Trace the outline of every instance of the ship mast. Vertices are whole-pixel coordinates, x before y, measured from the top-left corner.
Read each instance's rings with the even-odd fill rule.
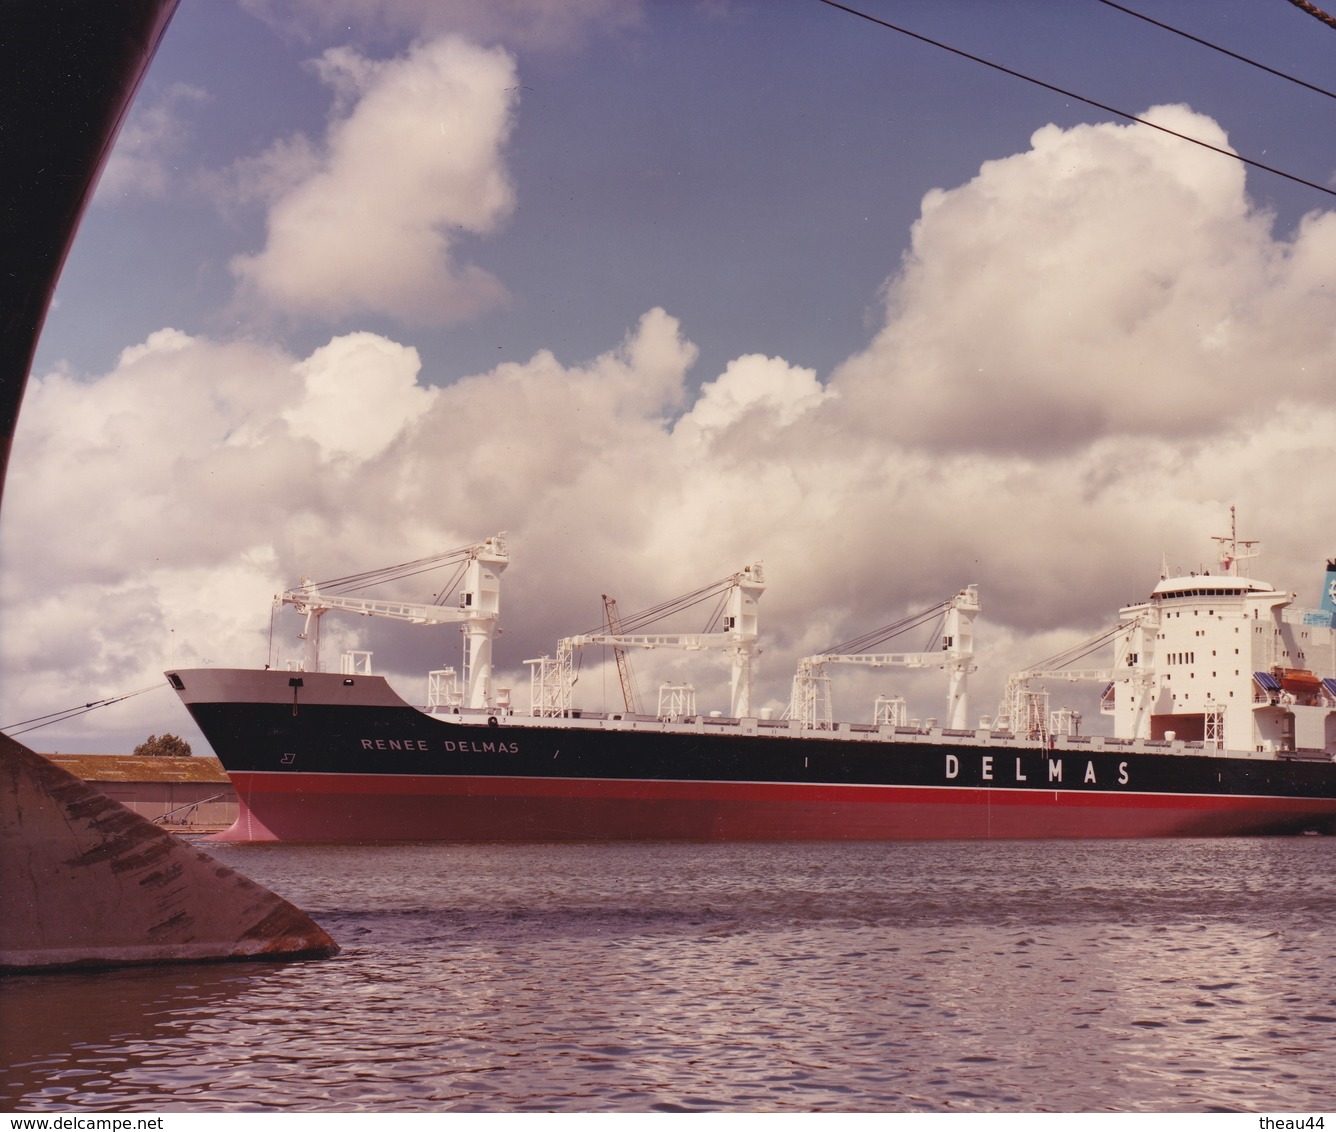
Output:
[[[1248,560],[1258,557],[1259,552],[1255,549],[1259,544],[1259,540],[1241,540],[1237,539],[1236,506],[1230,505],[1230,534],[1226,536],[1212,536],[1213,540],[1220,544],[1217,559],[1226,574],[1239,577],[1238,564],[1241,560]]]

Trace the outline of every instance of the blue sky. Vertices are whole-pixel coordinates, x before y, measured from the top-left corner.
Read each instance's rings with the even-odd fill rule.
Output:
[[[515,49],[522,87],[507,162],[522,199],[501,232],[473,241],[471,250],[513,293],[515,302],[447,332],[415,326],[414,342],[434,356],[428,380],[443,381],[546,346],[573,360],[598,354],[642,309],[661,304],[688,322],[711,370],[741,353],[759,350],[829,370],[859,344],[865,312],[903,249],[924,192],[965,182],[983,161],[1019,152],[1039,125],[1108,120],[1108,115],[814,2],[783,1],[767,4],[592,5],[589,19],[554,48],[525,41]],[[35,369],[64,360],[95,373],[126,345],[165,324],[229,332],[230,256],[262,240],[263,212],[253,207],[222,216],[197,181],[297,130],[318,137],[330,109],[329,92],[307,64],[327,46],[361,42],[372,56],[387,57],[410,41],[410,33],[350,35],[307,24],[307,35],[272,28],[233,4],[187,3],[175,19],[138,101],[140,116],[164,105],[177,121],[178,141],[160,147],[170,190],[161,195],[104,192],[79,234]],[[1097,3],[959,3],[871,4],[866,11],[1134,114],[1155,103],[1184,101],[1223,124],[1238,151],[1322,184],[1331,175],[1330,138],[1336,103]],[[1330,71],[1330,33],[1311,17],[1278,0],[1263,9],[1248,3],[1142,5],[1142,12],[1319,85]],[[1328,202],[1309,190],[1257,172],[1248,187],[1258,206],[1275,208],[1280,229]],[[307,320],[277,328],[296,347],[318,344],[336,326]],[[381,317],[358,328],[397,330],[394,318]]]
[[[1330,544],[1336,239],[1331,199],[816,3],[426,3],[182,2],[70,255],[37,355],[0,523],[4,568],[3,723],[149,685],[168,663],[262,663],[268,653],[269,595],[308,573],[327,578],[510,532],[499,662],[522,695],[523,661],[597,620],[601,592],[632,611],[761,559],[767,563],[765,697],[781,706],[794,658],[980,583],[984,607],[977,712],[988,713],[1004,674],[1108,623],[1171,563],[1206,564],[1232,504],[1267,551],[1256,572],[1312,603]],[[1156,119],[1322,185],[1334,185],[1336,103],[1098,3],[881,2],[865,11],[1117,108]],[[1331,86],[1336,33],[1283,0],[1143,1],[1136,10],[1318,85]],[[182,709],[158,693],[28,737],[41,749],[123,750],[150,731],[190,731]],[[342,630],[410,693],[458,646],[365,622]],[[862,718],[869,689],[852,673],[843,715]],[[921,675],[904,687],[931,700],[943,690]],[[724,664],[697,677],[703,705]]]

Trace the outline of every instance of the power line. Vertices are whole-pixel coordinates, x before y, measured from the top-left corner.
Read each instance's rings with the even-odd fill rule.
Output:
[[[0,730],[11,736],[15,736],[73,718],[99,708],[108,706],[168,686],[164,682],[155,684],[132,692],[92,702],[7,725],[0,726]]]
[[[821,3],[872,23],[1050,91],[1086,104],[1129,121],[1143,125],[1258,169],[1336,198],[1336,190],[1310,181],[1230,150],[1219,147],[1140,117],[946,44],[833,0],[820,0]]]
[[[1208,41],[1110,0],[1096,0],[1100,3],[1230,57],[1246,64],[1330,98],[1336,99],[1336,93],[1329,91]],[[1301,0],[1290,0],[1302,6]]]

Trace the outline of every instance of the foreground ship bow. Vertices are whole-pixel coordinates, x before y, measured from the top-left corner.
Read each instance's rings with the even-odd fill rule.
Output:
[[[1037,670],[1012,678],[1007,711],[975,728],[920,725],[880,710],[875,723],[834,725],[800,706],[799,684],[810,689],[819,662],[936,663],[952,676],[951,714],[962,712],[976,594],[972,587],[953,600],[940,654],[829,654],[803,661],[789,718],[717,717],[660,708],[658,716],[581,712],[569,706],[569,684],[561,685],[561,659],[536,661],[533,715],[516,716],[503,703],[468,706],[461,695],[423,711],[406,703],[383,678],[362,671],[176,670],[168,677],[225,766],[239,794],[239,821],[222,837],[232,840],[582,840],[587,839],[884,840],[1145,837],[1336,833],[1336,684],[1331,610],[1296,611],[1292,595],[1230,572],[1162,580],[1147,602],[1122,610],[1112,670],[1063,675],[1101,679],[1118,738],[1060,732],[1026,714],[1039,696],[1027,689]],[[749,703],[746,680],[762,580],[758,566],[733,576],[724,633],[693,636],[689,647],[726,647],[735,660],[734,705]],[[482,554],[460,608],[475,610],[472,594],[486,593],[487,625],[495,622],[500,561]],[[630,648],[651,640],[616,633],[610,618],[609,632],[563,641]],[[1295,657],[1318,658],[1328,673],[1289,666]],[[473,646],[490,663],[490,638]],[[1239,543],[1230,540],[1228,562],[1235,567]],[[485,675],[476,663],[468,667],[476,685]],[[468,630],[485,637],[474,614]],[[291,603],[314,602],[309,589]]]

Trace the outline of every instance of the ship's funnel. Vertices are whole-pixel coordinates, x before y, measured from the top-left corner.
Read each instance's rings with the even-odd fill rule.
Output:
[[[1332,615],[1332,622],[1336,626],[1336,559],[1329,558],[1323,583],[1320,609]]]

